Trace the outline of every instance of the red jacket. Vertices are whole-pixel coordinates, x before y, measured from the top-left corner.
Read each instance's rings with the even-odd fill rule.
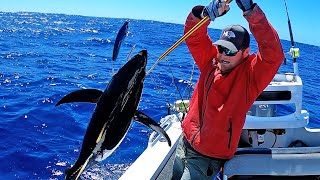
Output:
[[[207,30],[208,22],[186,39],[186,43],[201,73],[190,102],[190,108],[187,115],[182,124],[183,133],[187,140],[195,150],[204,155],[215,158],[224,159],[232,158],[237,148],[240,136],[245,120],[246,114],[258,96],[267,86],[273,78],[284,59],[284,55],[280,41],[277,33],[269,23],[261,9],[256,5],[252,11],[244,16],[249,23],[250,29],[258,44],[258,53],[250,55],[246,60],[226,75],[221,75],[213,61],[218,55],[217,48],[211,43],[213,43],[208,35]],[[185,33],[191,29],[200,20],[190,13],[185,24]]]

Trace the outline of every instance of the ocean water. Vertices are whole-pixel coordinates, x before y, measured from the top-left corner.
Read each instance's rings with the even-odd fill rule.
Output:
[[[126,19],[114,19],[56,14],[24,13],[0,13],[0,179],[64,179],[63,171],[75,162],[79,154],[84,134],[94,108],[93,104],[80,103],[66,104],[58,107],[54,106],[63,96],[73,91],[85,88],[94,88],[104,90],[112,75],[112,69],[117,70],[126,62],[131,48],[135,45],[134,54],[143,49],[148,49],[148,70],[160,56],[164,52],[183,35],[183,25],[141,20],[130,20],[128,37],[124,40],[117,61],[111,62],[114,41],[118,31]],[[178,47],[162,61],[158,65],[146,79],[140,104],[139,109],[157,121],[167,113],[167,102],[172,103],[179,98],[179,94],[174,84],[176,84],[181,94],[185,98],[189,96],[189,82],[194,83],[199,75],[198,70],[192,71],[194,63],[184,43]],[[127,135],[117,150],[106,160],[85,173],[82,177],[92,179],[115,179],[120,176],[141,153],[146,148],[149,135],[152,131],[141,124],[133,122]],[[317,127],[320,123],[320,116],[318,112],[320,85],[318,72],[319,66],[320,47],[296,42],[296,47],[300,48],[299,68],[304,85],[303,90],[303,108],[310,112],[310,127]],[[280,72],[293,72],[292,60],[287,53],[287,65],[281,65]],[[290,41],[282,40],[284,51],[288,52],[291,45]],[[214,40],[218,38],[220,30],[211,29],[210,34]],[[256,52],[256,45],[252,40],[252,51]]]

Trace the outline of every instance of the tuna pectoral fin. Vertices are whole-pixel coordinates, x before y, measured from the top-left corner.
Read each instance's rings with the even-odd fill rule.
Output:
[[[169,137],[162,127],[149,117],[140,111],[136,111],[134,118],[134,120],[135,120],[143,124],[160,134],[164,137],[165,137],[166,141],[167,141],[169,146],[171,146],[171,141]]]
[[[81,89],[83,90],[78,90],[66,95],[55,105],[58,106],[65,103],[78,102],[82,102],[97,103],[99,99],[103,93],[102,91],[95,89]]]

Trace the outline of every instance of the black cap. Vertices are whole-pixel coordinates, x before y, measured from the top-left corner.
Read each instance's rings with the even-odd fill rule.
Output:
[[[239,25],[230,25],[232,26],[228,26],[222,30],[222,32],[220,36],[220,39],[213,44],[218,45],[220,45],[225,47],[233,51],[237,51],[245,49],[250,46],[249,45],[250,41],[250,37],[248,31],[243,27]]]

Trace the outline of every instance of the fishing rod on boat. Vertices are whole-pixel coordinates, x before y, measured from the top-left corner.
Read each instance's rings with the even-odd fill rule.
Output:
[[[159,62],[163,59],[185,40],[187,38],[209,20],[210,20],[209,16],[206,16],[200,21],[192,28],[177,41],[166,51],[162,54],[151,68],[147,71],[147,75],[154,69]],[[226,0],[225,2],[228,4],[233,0]]]
[[[291,23],[289,16],[288,10],[286,2],[286,0],[284,0],[285,7],[288,21],[288,24],[290,36],[291,44],[290,53],[294,61],[293,66],[294,64],[294,72],[297,76],[299,74],[298,71],[298,65],[296,61],[299,56],[299,48],[295,48],[294,44],[293,34],[292,30]],[[286,60],[285,63],[286,65]]]

